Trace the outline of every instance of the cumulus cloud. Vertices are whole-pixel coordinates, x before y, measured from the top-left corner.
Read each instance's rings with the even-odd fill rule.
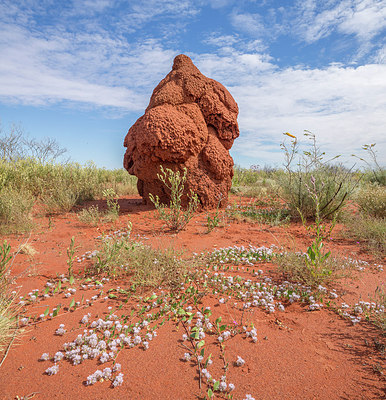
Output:
[[[92,18],[84,13],[89,1],[77,2],[78,9],[68,8],[67,19],[76,15],[82,22],[75,30],[66,22],[44,25],[37,24],[36,13],[45,17],[54,3],[49,0],[39,2],[25,2],[24,8],[16,7],[13,2],[0,4],[0,101],[7,103],[36,105],[59,104],[92,107],[97,110],[106,107],[115,111],[141,113],[146,106],[153,88],[170,70],[173,58],[179,53],[160,31],[141,34],[141,27],[149,23],[155,24],[163,14],[174,22],[179,19],[181,30],[199,10],[203,2],[162,0],[153,0],[131,3],[118,23],[108,12],[114,3],[108,0],[93,1]],[[317,68],[300,66],[280,67],[271,55],[266,41],[267,27],[260,14],[247,12],[239,5],[237,9],[229,10],[230,22],[237,31],[205,32],[205,45],[210,46],[211,52],[196,51],[188,54],[204,74],[224,84],[239,103],[241,135],[232,149],[236,161],[244,159],[259,164],[280,163],[282,157],[279,150],[282,132],[288,131],[300,136],[304,128],[315,132],[323,149],[332,154],[350,154],[358,151],[362,143],[377,142],[380,155],[385,155],[386,89],[385,47],[379,47],[370,60],[354,67],[336,63]],[[298,26],[296,34],[310,44],[335,32],[354,35],[362,41],[362,51],[366,53],[373,40],[385,27],[383,2],[375,0],[358,0],[330,1],[302,0],[292,11],[293,22],[286,29]],[[232,2],[213,0],[209,5],[215,8],[229,6]],[[100,23],[99,17],[107,19],[117,29],[111,30]],[[278,15],[286,15],[282,10],[271,14],[273,23]],[[130,36],[131,29],[137,34]]]
[[[72,34],[64,31],[53,32],[48,38],[39,32],[32,34],[28,29],[15,25],[0,23],[2,34],[0,38],[0,52],[2,56],[0,67],[0,99],[4,101],[19,102],[25,104],[47,104],[64,101],[89,104],[87,105],[114,107],[130,111],[137,111],[145,107],[149,93],[147,88],[169,68],[170,60],[174,55],[173,51],[163,49],[158,40],[148,39],[139,44],[131,45],[119,38],[113,38],[104,31],[93,35],[83,32]]]
[[[386,30],[386,3],[382,0],[342,0],[323,1],[313,0],[301,0],[296,3],[295,9],[288,13],[288,18],[292,18],[293,22],[290,25],[294,32],[307,43],[313,43],[321,39],[329,36],[335,32],[348,35],[354,35],[357,39],[359,43],[359,48],[355,58],[359,59],[370,52],[374,46],[372,39]]]
[[[314,131],[323,149],[330,154],[341,154],[347,157],[351,154],[360,150],[361,145],[371,142],[376,142],[385,163],[386,145],[385,135],[386,117],[384,111],[386,107],[386,65],[373,64],[356,67],[347,67],[337,64],[322,69],[278,68],[269,62],[262,62],[257,54],[242,54],[234,53],[233,56],[221,57],[210,55],[196,55],[197,63],[203,73],[223,83],[230,91],[238,103],[240,111],[239,120],[241,134],[232,151],[236,158],[256,158],[257,163],[281,162],[281,154],[269,152],[269,159],[262,153],[262,142],[266,150],[269,144],[275,142],[278,150],[282,132],[288,131],[301,136],[304,129]]]

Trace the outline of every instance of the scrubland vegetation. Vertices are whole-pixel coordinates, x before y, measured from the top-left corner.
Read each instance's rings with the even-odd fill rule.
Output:
[[[85,335],[67,346],[68,359],[76,365],[75,351],[79,346],[91,359],[94,349],[99,349],[94,356],[109,360],[126,347],[142,346],[147,350],[158,329],[167,321],[173,321],[182,328],[186,362],[194,359],[199,371],[199,383],[206,386],[208,399],[220,394],[231,399],[234,386],[226,377],[231,365],[226,366],[223,377],[212,376],[207,370],[213,361],[206,350],[207,340],[216,340],[225,361],[225,340],[238,335],[244,336],[253,342],[257,341],[255,327],[242,327],[243,309],[259,307],[270,313],[285,309],[285,305],[297,301],[307,304],[310,310],[316,310],[336,297],[334,282],[360,268],[360,263],[327,251],[325,242],[339,223],[342,236],[357,240],[376,261],[382,262],[385,254],[386,220],[386,200],[385,169],[377,165],[374,145],[365,148],[371,156],[365,171],[349,169],[333,160],[325,160],[313,135],[307,132],[311,147],[305,152],[299,150],[297,141],[291,134],[289,144],[282,143],[285,160],[284,169],[253,167],[249,169],[235,168],[231,193],[246,201],[232,201],[226,210],[216,210],[207,214],[207,235],[224,222],[257,223],[284,227],[292,222],[300,222],[311,236],[307,251],[273,248],[239,248],[235,246],[193,256],[187,259],[173,249],[156,250],[130,238],[130,228],[103,237],[98,249],[80,259],[90,258],[94,262],[83,274],[75,277],[71,267],[75,256],[75,244],[73,239],[68,250],[69,267],[67,276],[52,278],[44,292],[25,296],[21,305],[27,305],[77,286],[81,289],[90,282],[98,289],[108,286],[109,279],[125,276],[131,278],[131,286],[125,289],[108,287],[109,298],[120,298],[123,304],[140,293],[152,290],[151,296],[141,297],[131,320],[119,313],[110,312],[106,322],[92,322],[86,314],[81,322],[90,329],[94,329],[95,346],[91,345],[91,336]],[[56,156],[63,153],[50,142],[57,152],[52,155],[43,144],[36,146],[32,157],[27,151],[4,151],[0,166],[0,234],[17,234],[35,229],[39,223],[37,216],[76,211],[80,221],[94,226],[120,218],[117,197],[136,194],[136,179],[123,170],[107,171],[92,164],[84,165],[68,162],[58,162]],[[12,279],[9,272],[13,252],[5,241],[0,249],[0,350],[10,341],[17,329],[32,323],[38,323],[58,315],[59,308],[47,309],[40,317],[23,314],[16,317],[20,303],[15,303],[9,289]],[[174,196],[171,205],[162,205],[154,198],[154,204],[170,230],[177,232],[183,229],[196,211],[196,202],[187,210],[182,210],[179,201],[183,189],[184,175],[173,175],[171,171],[164,171],[163,180]],[[349,309],[335,309],[338,313],[356,323],[363,317],[385,330],[385,288],[380,285],[371,303],[360,302]],[[203,301],[211,293],[220,304],[237,300],[243,304],[234,311],[241,320],[233,326],[222,323],[220,317],[214,317]],[[102,379],[110,379],[114,387],[122,384],[122,375],[114,360],[114,368],[96,372],[87,378],[87,384],[91,385]],[[275,262],[283,278],[282,283],[274,283],[259,270],[258,263]],[[76,207],[95,199],[106,199],[107,211],[102,211],[95,205],[88,208]],[[49,375],[58,373],[57,363],[64,357],[57,354],[53,357],[48,355],[42,358],[56,363],[46,371]],[[99,343],[106,341],[112,345],[113,356],[106,355]],[[66,310],[70,311],[83,306],[82,302],[71,301]],[[236,368],[244,363],[241,357],[235,363]],[[94,301],[102,299],[97,294]]]

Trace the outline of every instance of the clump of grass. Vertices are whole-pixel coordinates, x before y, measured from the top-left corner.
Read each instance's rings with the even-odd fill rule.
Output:
[[[107,220],[114,221],[119,217],[119,213],[120,207],[116,198],[117,194],[115,193],[114,189],[110,188],[103,191],[103,195],[106,199],[107,203],[107,211],[104,218]]]
[[[285,224],[290,221],[289,209],[284,208],[277,205],[266,208],[261,208],[260,206],[262,203],[265,207],[268,204],[272,204],[271,202],[267,203],[264,201],[262,202],[258,200],[245,205],[232,204],[227,210],[227,214],[228,218],[239,221],[243,220],[251,222],[258,222],[271,225],[272,226],[277,226]]]
[[[5,234],[28,231],[33,227],[33,223],[31,213],[34,203],[34,199],[30,192],[24,190],[20,191],[12,187],[6,188],[0,188],[0,233]]]
[[[18,252],[21,254],[23,254],[27,255],[32,258],[39,252],[30,244],[28,243],[22,243],[24,244],[20,245]]]
[[[78,212],[78,217],[81,222],[88,225],[97,226],[100,222],[103,217],[103,213],[99,210],[98,206],[92,206],[85,208]]]
[[[360,212],[367,215],[371,217],[384,218],[386,217],[386,186],[372,185],[367,185],[367,186],[360,188],[356,193],[354,197],[355,202],[358,204]]]
[[[9,270],[12,257],[10,253],[11,249],[10,245],[5,240],[0,247],[0,352],[2,352],[4,348],[14,334],[16,329],[15,322],[15,315],[13,303],[14,295],[10,294],[9,287],[10,281],[9,274]]]
[[[185,228],[194,215],[198,207],[199,203],[198,196],[191,190],[188,204],[185,211],[182,206],[182,197],[184,193],[184,185],[186,181],[187,173],[186,167],[182,176],[179,171],[175,172],[169,169],[164,170],[161,164],[161,174],[157,174],[158,178],[170,192],[170,200],[169,207],[161,203],[158,196],[154,197],[151,193],[149,197],[157,210],[160,218],[164,221],[169,229],[177,232]]]
[[[343,220],[345,225],[349,230],[343,233],[344,234],[356,239],[360,244],[364,244],[370,252],[371,252],[378,258],[382,258],[386,253],[386,218],[378,218],[368,215],[360,213],[354,214],[344,215]]]
[[[313,288],[318,288],[319,285],[330,284],[338,279],[351,276],[351,272],[354,267],[348,260],[328,256],[320,262],[313,262],[311,256],[308,252],[304,254],[300,252],[293,252],[289,251],[277,255],[277,260],[280,271],[284,274],[286,278],[292,282],[300,282]]]
[[[373,314],[372,318],[374,323],[384,331],[386,330],[386,312],[385,314],[386,306],[386,293],[385,293],[383,284],[376,288],[374,298],[372,299],[375,303],[376,305],[375,309],[381,310],[381,312],[375,313]]]
[[[125,236],[113,237],[103,240],[101,247],[96,256],[97,260],[95,264],[89,269],[89,273],[98,275],[105,274],[109,276],[116,276],[126,274],[132,276],[133,284],[143,287],[157,287],[161,285],[171,288],[176,288],[183,278],[186,268],[186,264],[172,247],[165,250],[155,249],[130,239],[129,234],[131,226]]]

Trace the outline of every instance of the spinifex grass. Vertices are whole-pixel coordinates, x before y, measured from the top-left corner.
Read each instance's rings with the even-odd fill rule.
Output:
[[[14,336],[17,331],[17,321],[16,316],[17,312],[15,304],[13,302],[15,297],[15,293],[10,292],[9,286],[10,284],[9,271],[12,258],[10,245],[5,240],[0,247],[0,354],[4,348]]]
[[[259,200],[251,202],[245,205],[243,204],[234,204],[229,207],[226,211],[228,218],[235,220],[245,220],[250,222],[254,222],[254,221],[273,226],[277,226],[282,225],[288,223],[290,219],[289,210],[277,204],[273,206],[266,208],[261,207],[262,202]],[[263,202],[264,205],[269,204],[264,202]]]
[[[352,213],[344,215],[344,224],[348,231],[343,231],[343,235],[347,237],[353,238],[357,241],[359,245],[363,245],[377,258],[381,260],[383,259],[386,253],[386,217],[382,218],[378,218],[360,213],[353,215]]]
[[[130,194],[135,193],[136,178],[129,175],[123,170],[117,170],[109,171],[97,168],[91,163],[83,166],[76,163],[70,163],[60,164],[52,162],[43,162],[33,158],[10,161],[0,160],[0,231],[5,233],[26,231],[32,228],[31,212],[33,205],[37,203],[43,204],[45,212],[49,214],[69,211],[76,205],[81,204],[85,201],[102,197],[103,190],[110,189],[119,194]]]

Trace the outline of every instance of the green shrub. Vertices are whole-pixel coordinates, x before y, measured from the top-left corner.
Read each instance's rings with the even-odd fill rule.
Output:
[[[11,187],[5,188],[3,187],[0,191],[0,233],[4,234],[29,231],[33,227],[33,223],[31,213],[34,203],[34,199],[30,192],[24,190],[20,191]]]
[[[103,213],[100,212],[98,206],[90,206],[92,207],[85,208],[78,212],[78,217],[81,222],[85,224],[90,225],[97,226],[103,217]]]
[[[135,285],[146,287],[159,287],[160,285],[174,288],[178,286],[182,280],[187,267],[186,262],[181,259],[179,254],[171,248],[164,250],[155,249],[137,242],[133,241],[129,238],[129,234],[131,227],[129,224],[129,230],[125,236],[106,238],[103,242],[97,256],[97,260],[93,267],[88,271],[93,274],[106,274],[110,276],[115,276],[123,274],[127,274],[131,276]]]
[[[265,168],[263,171],[253,166],[249,169],[245,169],[237,166],[234,170],[234,175],[232,181],[231,193],[240,195],[246,197],[255,197],[260,198],[270,196],[277,191],[279,177],[283,174],[283,171],[275,169],[271,169]]]
[[[331,257],[329,253],[322,253],[322,249],[310,246],[305,254],[297,252],[286,252],[277,256],[277,260],[279,269],[289,281],[302,283],[313,288],[318,288],[319,285],[330,284],[338,279],[345,277],[350,276],[353,266],[348,260]],[[317,262],[317,253],[320,252],[320,256]]]
[[[53,162],[43,162],[33,158],[19,158],[11,161],[0,158],[0,230],[4,232],[16,232],[31,229],[31,221],[30,214],[34,202],[38,201],[44,205],[47,214],[66,212],[70,211],[73,207],[86,201],[102,197],[105,190],[111,190],[119,194],[132,194],[137,193],[136,186],[136,177],[131,176],[123,169],[111,170],[100,169],[90,162],[83,166],[76,163],[57,164]],[[4,229],[8,227],[12,229]]]
[[[333,219],[341,210],[346,203],[355,187],[358,182],[353,179],[353,175],[350,170],[341,165],[331,164],[330,162],[340,156],[337,156],[328,161],[324,161],[325,153],[321,152],[316,143],[315,135],[306,130],[305,136],[311,140],[311,145],[310,149],[303,151],[299,156],[299,148],[297,139],[293,135],[285,134],[293,138],[289,147],[283,142],[281,146],[285,153],[286,160],[285,165],[286,173],[280,177],[280,183],[281,189],[279,193],[288,206],[293,217],[300,216],[305,219],[311,218],[315,219],[315,205],[310,186],[314,186],[314,190],[318,194],[319,210],[319,215],[321,219]]]
[[[175,172],[169,169],[164,170],[161,165],[161,174],[157,174],[158,178],[166,187],[170,192],[170,202],[169,206],[161,204],[158,196],[154,197],[152,194],[148,194],[150,199],[158,211],[160,217],[166,224],[169,229],[177,232],[183,229],[188,223],[194,215],[198,207],[199,202],[197,194],[190,192],[189,201],[186,209],[182,209],[182,197],[184,193],[184,185],[186,180],[187,171],[185,167],[182,177],[179,171]]]
[[[361,212],[369,216],[381,218],[386,218],[386,186],[372,185],[366,185],[365,187],[361,187],[355,194],[354,199],[358,205]]]
[[[355,215],[350,214],[344,216],[343,220],[345,225],[349,230],[344,234],[356,239],[360,244],[364,244],[376,257],[383,258],[386,253],[386,218],[378,218],[368,215],[359,213]]]
[[[107,203],[107,208],[106,217],[111,220],[114,221],[119,217],[119,213],[120,207],[118,203],[118,201],[115,197],[117,196],[114,190],[115,189],[110,188],[103,191],[103,195],[106,199]]]

